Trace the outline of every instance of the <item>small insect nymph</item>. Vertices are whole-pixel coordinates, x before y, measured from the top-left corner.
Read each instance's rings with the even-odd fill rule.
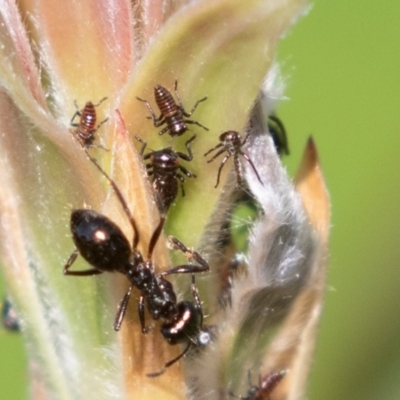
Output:
[[[174,201],[178,194],[178,179],[181,185],[182,196],[185,196],[184,185],[185,179],[181,172],[186,176],[195,178],[196,176],[180,164],[180,159],[190,162],[193,158],[193,154],[190,145],[192,141],[197,137],[194,135],[185,143],[188,153],[176,152],[170,147],[157,151],[152,151],[143,156],[143,160],[148,161],[146,168],[149,176],[152,177],[152,183],[157,199],[158,207],[161,213],[165,214]],[[147,145],[140,137],[136,137],[143,145],[140,154],[143,154]]]
[[[146,100],[137,97],[138,100],[145,103],[151,115],[151,118],[155,127],[159,127],[163,125],[167,125],[158,133],[161,135],[167,132],[171,136],[179,136],[185,133],[188,129],[187,124],[194,124],[208,131],[210,130],[195,120],[186,119],[193,114],[199,104],[207,99],[207,96],[197,101],[189,112],[185,111],[177,89],[178,83],[176,80],[174,90],[178,102],[175,101],[172,95],[165,87],[158,85],[154,88],[155,101],[161,113],[159,117],[157,117],[149,102]]]
[[[282,370],[278,372],[273,372],[268,374],[263,378],[259,377],[259,381],[258,386],[253,386],[251,382],[251,375],[249,370],[248,378],[250,389],[245,397],[237,396],[231,393],[229,394],[233,397],[238,398],[242,400],[269,400],[272,393],[276,387],[285,376],[288,372],[286,370]]]
[[[119,331],[125,315],[133,287],[137,288],[140,293],[138,308],[138,312],[142,333],[145,334],[149,331],[145,324],[145,304],[153,320],[162,319],[161,332],[164,338],[169,344],[188,343],[184,351],[173,359],[167,362],[159,372],[148,374],[148,376],[154,377],[159,375],[186,354],[192,344],[204,343],[205,333],[202,328],[203,320],[203,314],[201,304],[195,282],[194,274],[209,271],[209,266],[199,253],[189,249],[176,238],[170,237],[169,240],[172,248],[181,251],[189,260],[188,264],[180,265],[160,273],[155,273],[156,266],[152,259],[154,249],[158,242],[161,234],[165,219],[161,218],[150,239],[147,250],[147,255],[143,256],[138,247],[140,237],[137,225],[122,194],[116,184],[92,157],[86,152],[89,158],[111,185],[130,223],[134,234],[132,247],[122,231],[115,223],[105,216],[92,210],[83,209],[73,210],[70,219],[72,237],[76,248],[69,258],[64,268],[64,275],[89,276],[109,272],[118,272],[124,274],[128,278],[130,285],[121,303],[115,319],[114,330]],[[165,279],[166,275],[188,273],[192,275],[191,289],[194,301],[177,301],[177,297],[172,284]],[[71,271],[70,269],[79,254],[91,265],[91,269],[80,271]]]
[[[96,108],[103,102],[108,98],[106,96],[96,104],[89,102],[86,103],[83,109],[79,109],[79,108],[76,102],[75,103],[77,110],[73,116],[70,125],[76,128],[73,132],[75,136],[83,147],[87,148],[92,147],[99,147],[104,148],[100,145],[94,145],[95,134],[98,129],[108,120],[108,118],[102,121],[96,126],[97,119]],[[74,123],[74,119],[78,116],[80,117],[79,123]]]
[[[247,154],[243,152],[241,148],[244,146],[248,138],[249,134],[246,135],[243,140],[243,142],[239,133],[235,131],[226,131],[219,136],[220,143],[216,146],[204,154],[205,157],[212,152],[216,150],[220,149],[212,158],[207,161],[209,163],[213,161],[217,157],[227,151],[227,153],[221,162],[218,172],[215,188],[219,185],[221,171],[223,167],[229,158],[233,156],[234,165],[237,176],[237,180],[238,186],[243,186],[243,182],[242,169],[241,165],[239,161],[239,155],[243,156],[251,166],[257,177],[260,183],[262,184],[261,179],[253,163]]]
[[[280,118],[278,118],[275,114],[271,114],[268,118],[268,129],[271,136],[273,140],[275,147],[277,151],[280,156],[285,155],[289,155],[289,151],[287,135],[285,127]]]

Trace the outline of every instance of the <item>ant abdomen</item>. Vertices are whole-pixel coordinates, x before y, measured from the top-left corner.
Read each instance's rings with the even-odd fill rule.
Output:
[[[90,264],[100,271],[116,271],[114,270],[124,271],[126,266],[129,262],[131,253],[130,244],[121,230],[115,223],[103,215],[92,210],[82,209],[72,211],[70,222],[72,237],[76,247],[84,259]]]

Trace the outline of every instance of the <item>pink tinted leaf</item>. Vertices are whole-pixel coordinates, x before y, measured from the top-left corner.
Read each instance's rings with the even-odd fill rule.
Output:
[[[38,0],[33,11],[33,19],[37,22],[38,38],[41,44],[41,54],[49,76],[55,100],[62,109],[73,110],[73,101],[77,100],[80,105],[89,100],[95,102],[105,96],[114,96],[127,80],[134,63],[134,53],[130,2],[126,0],[107,1],[63,2],[51,2]]]
[[[45,100],[45,96],[41,86],[40,75],[31,48],[30,42],[19,12],[17,5],[14,1],[8,0],[2,0],[0,3],[0,11],[2,23],[0,29],[0,45],[1,59],[0,63],[1,79],[1,83],[15,100],[29,113],[32,113],[35,108],[46,108]]]

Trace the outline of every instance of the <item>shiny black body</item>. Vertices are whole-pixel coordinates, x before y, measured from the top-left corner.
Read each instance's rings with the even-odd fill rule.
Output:
[[[96,127],[97,116],[95,107],[99,106],[99,105],[108,98],[105,97],[96,104],[89,102],[86,103],[83,109],[80,110],[76,103],[75,104],[77,110],[73,116],[71,120],[71,126],[75,127],[74,134],[82,146],[86,148],[93,147],[101,147],[103,146],[93,144],[95,138],[95,134],[102,124],[106,122],[108,118],[100,122]],[[74,123],[74,119],[78,116],[80,117],[79,123]]]
[[[9,331],[15,332],[19,332],[21,330],[20,321],[16,312],[11,302],[6,298],[5,298],[1,308],[1,312],[2,324],[4,328],[5,329]]]
[[[229,158],[233,156],[234,165],[237,177],[238,186],[243,186],[243,182],[242,169],[239,160],[240,155],[244,157],[248,161],[256,175],[262,185],[262,181],[253,163],[247,154],[242,151],[241,149],[245,144],[249,135],[248,133],[242,141],[241,137],[239,133],[235,131],[226,131],[219,136],[220,143],[216,146],[203,155],[206,156],[215,150],[220,149],[212,158],[207,161],[209,163],[213,161],[217,157],[225,152],[227,153],[221,162],[218,172],[215,188],[219,185],[221,170]]]
[[[271,114],[268,118],[268,129],[271,136],[273,140],[275,147],[277,151],[280,156],[285,155],[289,155],[289,149],[287,135],[286,130],[281,120],[275,114]]]
[[[153,233],[149,243],[146,258],[138,251],[139,233],[134,219],[121,193],[115,183],[103,170],[91,156],[87,155],[90,159],[109,181],[121,203],[133,229],[134,234],[132,248],[120,228],[112,221],[105,216],[92,210],[82,209],[72,211],[70,224],[73,239],[76,249],[71,255],[64,268],[64,275],[87,276],[109,272],[119,272],[127,276],[130,285],[121,303],[115,319],[114,330],[119,331],[126,312],[133,287],[140,291],[138,310],[142,331],[145,335],[148,330],[145,325],[145,304],[153,320],[162,319],[161,333],[170,344],[189,342],[186,348],[179,356],[165,364],[162,370],[148,376],[156,376],[163,373],[165,369],[181,358],[189,349],[191,344],[201,340],[203,333],[202,329],[203,315],[200,301],[195,283],[194,274],[210,270],[207,262],[196,252],[189,249],[176,238],[169,237],[172,248],[181,251],[190,260],[190,264],[180,265],[163,272],[156,274],[152,257],[153,251],[161,234],[165,218],[162,218]],[[194,302],[183,301],[178,302],[174,289],[171,283],[165,279],[166,275],[188,273],[192,274],[192,282],[191,286]],[[71,271],[70,268],[79,254],[94,268],[81,271]],[[198,265],[192,264],[194,260]]]
[[[182,196],[185,196],[184,185],[185,179],[181,172],[186,176],[195,178],[196,176],[180,164],[180,158],[186,161],[190,161],[194,158],[189,144],[196,138],[196,134],[185,143],[188,154],[173,151],[171,147],[165,148],[158,151],[152,151],[144,155],[143,158],[145,161],[149,161],[146,165],[147,172],[151,180],[157,199],[158,208],[162,214],[166,213],[178,195],[178,179],[180,182]],[[146,143],[138,137],[136,138],[143,143],[141,154],[143,154],[146,147]]]
[[[283,370],[278,372],[273,372],[267,375],[262,379],[259,376],[259,381],[258,386],[253,386],[251,383],[251,377],[250,372],[248,376],[250,388],[246,396],[242,397],[236,396],[231,393],[230,392],[231,396],[238,398],[242,400],[269,400],[271,395],[273,391],[280,382],[284,377],[287,371]]]
[[[136,98],[145,103],[151,115],[151,118],[155,127],[159,127],[163,125],[167,125],[158,133],[161,135],[167,132],[171,136],[179,136],[185,133],[188,129],[187,124],[194,124],[201,127],[207,131],[209,129],[198,122],[187,118],[191,116],[196,109],[199,103],[206,101],[207,97],[198,100],[192,108],[190,112],[185,111],[180,98],[177,88],[178,83],[176,80],[174,89],[178,104],[175,100],[170,92],[164,87],[160,85],[157,85],[154,90],[155,101],[161,113],[159,117],[157,117],[149,102],[138,97]]]

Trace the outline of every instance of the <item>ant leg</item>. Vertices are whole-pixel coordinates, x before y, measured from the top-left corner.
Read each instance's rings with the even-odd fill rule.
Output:
[[[247,154],[244,153],[240,151],[240,154],[248,161],[257,177],[260,183],[263,185],[263,183],[253,163]]]
[[[206,127],[197,121],[191,120],[186,120],[185,118],[184,122],[190,124],[194,124],[198,126],[203,128],[204,130],[209,131],[209,128]]]
[[[201,256],[198,252],[188,249],[180,240],[172,236],[169,236],[169,240],[173,245],[173,249],[182,251],[190,262],[193,258],[196,261],[205,268],[204,271],[208,270],[209,269],[209,265],[208,264]]]
[[[229,154],[225,156],[220,165],[217,176],[217,182],[214,188],[217,188],[219,184],[220,180],[220,177],[221,171],[223,167],[227,161],[231,156],[230,154]],[[213,160],[208,161],[209,162]]]
[[[158,277],[162,278],[168,275],[174,274],[189,273],[198,273],[205,272],[209,270],[209,266],[201,266],[189,264],[185,265],[181,265],[174,268],[172,268],[166,271],[161,272],[158,276]]]
[[[78,271],[69,271],[69,269],[78,257],[79,253],[77,249],[75,249],[73,253],[70,256],[65,266],[63,271],[64,275],[79,276],[90,276],[100,274],[104,272],[102,271],[94,268],[86,270]]]
[[[196,135],[193,135],[187,142],[186,140],[185,147],[186,147],[188,151],[188,155],[185,154],[180,152],[176,152],[177,155],[181,158],[187,161],[192,161],[193,157],[192,148],[191,150],[190,144],[196,137]]]
[[[139,298],[138,309],[139,318],[141,325],[141,329],[143,334],[147,334],[148,330],[145,326],[145,310],[144,306],[145,306],[144,300],[144,296],[142,294]]]
[[[177,238],[170,236],[169,240],[172,245],[172,249],[179,250],[184,253],[189,262],[194,260],[201,265],[195,265],[191,264],[187,265],[181,265],[163,272],[159,276],[163,277],[164,276],[176,273],[197,273],[204,272],[209,270],[209,266],[207,262],[202,258],[200,254],[194,251],[190,250],[181,242]]]
[[[125,316],[130,296],[132,291],[133,285],[131,285],[128,289],[128,290],[123,299],[121,303],[115,319],[114,325],[114,329],[115,331],[119,331],[121,327],[122,322]]]
[[[196,307],[197,308],[201,310],[202,308],[198,290],[195,283],[195,274],[192,274],[192,279],[191,288],[192,294],[194,298]],[[201,322],[200,327],[202,324]]]
[[[184,254],[190,262],[193,258],[195,260],[207,270],[209,269],[208,263],[200,256],[200,254],[195,251],[189,249],[178,239],[170,235],[168,239],[173,246],[172,248],[175,250],[180,250]]]
[[[203,312],[200,298],[198,290],[195,284],[195,274],[192,274],[192,280],[191,289],[193,297],[194,297],[196,309],[199,311],[200,315],[200,327],[202,327],[203,323]]]
[[[148,252],[147,259],[150,260],[152,259],[152,254],[155,246],[161,234],[165,220],[165,216],[161,216],[160,222],[154,231],[150,240],[148,248]]]
[[[142,145],[141,149],[139,153],[143,156],[143,154],[147,145],[147,142],[146,142],[141,138],[140,137],[135,135],[135,139],[139,141],[139,142],[143,144]]]
[[[146,376],[153,378],[162,375],[166,370],[169,367],[175,363],[179,360],[187,353],[191,346],[191,343],[190,340],[187,346],[183,352],[173,359],[164,364],[164,365],[160,371],[153,373],[146,374]]]
[[[66,265],[64,267],[64,274],[66,274],[71,265],[74,263],[79,254],[79,251],[76,249],[75,249],[67,261]]]

